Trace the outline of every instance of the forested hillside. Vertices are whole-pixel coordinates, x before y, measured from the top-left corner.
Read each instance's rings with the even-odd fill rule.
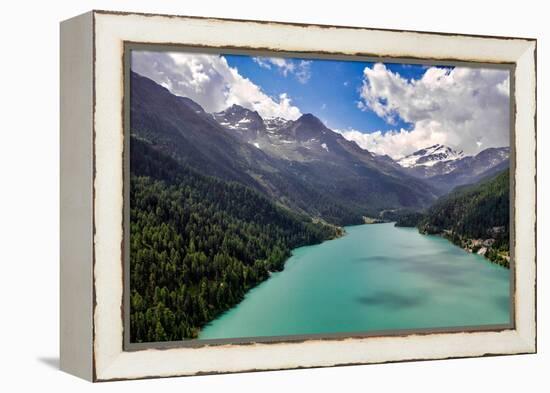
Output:
[[[304,114],[294,120],[263,119],[258,113],[237,105],[215,114],[207,113],[200,105],[189,98],[177,96],[151,80],[130,72],[130,303],[130,333],[132,342],[178,341],[187,338],[196,338],[204,325],[241,301],[247,291],[269,277],[270,272],[282,269],[293,248],[317,243],[342,235],[340,226],[365,223],[368,217],[397,218],[405,225],[417,225],[423,233],[441,233],[465,248],[482,253],[496,262],[507,264],[509,221],[508,181],[507,172],[479,186],[463,188],[440,200],[424,215],[417,212],[427,209],[440,194],[440,189],[421,178],[412,175],[390,158],[373,154],[328,128],[313,114]]]
[[[474,185],[456,188],[453,192],[437,201],[418,224],[418,228],[422,233],[433,234],[443,234],[453,242],[473,252],[481,253],[494,262],[505,266],[509,266],[509,237],[510,205],[509,170],[507,169],[493,177]]]
[[[196,337],[201,327],[216,316],[239,302],[246,291],[268,277],[270,271],[281,270],[292,248],[320,242],[338,235],[338,229],[321,223],[312,223],[310,218],[296,214],[274,204],[254,190],[233,182],[228,182],[202,175],[155,150],[147,142],[131,138],[130,231],[131,342],[168,341]]]
[[[190,99],[173,95],[168,90],[149,79],[132,72],[130,80],[130,121],[132,134],[153,143],[155,149],[173,158],[179,163],[194,169],[201,174],[213,176],[226,181],[235,181],[259,192],[270,200],[298,212],[338,225],[361,224],[363,215],[376,216],[380,210],[400,207],[413,208],[426,207],[436,199],[435,189],[422,180],[406,174],[402,170],[379,159],[325,126],[320,120],[311,114],[305,114],[294,121],[287,121],[281,128],[268,131],[264,122],[257,113],[235,105],[222,114],[213,115],[206,113],[200,105]],[[242,111],[238,121],[233,126],[229,122]]]

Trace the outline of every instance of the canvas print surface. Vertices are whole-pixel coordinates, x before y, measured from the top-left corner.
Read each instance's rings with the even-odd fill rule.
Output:
[[[130,50],[126,81],[129,85],[127,130],[129,162],[129,327],[130,343],[185,342],[192,340],[345,335],[455,328],[492,328],[511,324],[510,271],[510,71],[504,68],[319,59],[190,52],[147,48]]]

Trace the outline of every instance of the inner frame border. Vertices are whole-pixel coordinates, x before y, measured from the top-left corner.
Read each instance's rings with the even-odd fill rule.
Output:
[[[515,232],[516,157],[515,146],[516,139],[515,120],[516,111],[515,88],[515,76],[516,64],[509,62],[484,62],[421,58],[377,56],[373,55],[352,55],[335,52],[293,51],[231,46],[206,46],[181,43],[153,43],[129,41],[123,41],[122,59],[123,111],[123,238],[122,246],[123,300],[121,311],[123,323],[123,351],[136,351],[150,349],[196,348],[224,345],[250,345],[258,343],[266,344],[299,343],[311,340],[340,340],[350,338],[389,337],[405,337],[413,335],[424,335],[446,333],[501,332],[507,330],[514,330],[516,325],[516,305]],[[129,73],[131,66],[131,55],[132,50],[145,50],[161,52],[171,52],[244,55],[288,57],[292,58],[347,61],[378,62],[400,64],[414,64],[436,66],[461,66],[473,68],[498,69],[508,70],[510,74],[509,106],[510,172],[510,213],[510,282],[509,286],[510,320],[507,324],[459,326],[453,327],[383,330],[364,332],[346,332],[296,335],[248,337],[216,339],[195,339],[176,341],[137,343],[130,342],[130,221],[129,195],[130,191],[130,82]]]

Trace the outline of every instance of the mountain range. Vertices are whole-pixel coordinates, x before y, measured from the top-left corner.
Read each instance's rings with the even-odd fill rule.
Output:
[[[130,125],[133,136],[149,143],[153,148],[174,159],[179,163],[195,169],[201,173],[229,181],[235,181],[259,191],[277,203],[298,212],[339,225],[362,223],[364,215],[375,215],[382,209],[401,207],[416,208],[428,206],[437,196],[436,191],[431,185],[402,171],[391,163],[387,163],[324,126],[320,120],[311,114],[306,114],[294,121],[278,119],[262,119],[257,113],[239,106],[232,106],[222,113],[210,114],[190,99],[176,96],[148,78],[131,73]]]
[[[458,152],[447,146],[438,144],[419,150],[397,161],[408,174],[425,180],[435,187],[443,194],[458,186],[476,183],[501,171],[509,166],[510,147],[488,148],[473,156],[465,156],[462,150]]]
[[[398,160],[397,159],[398,164],[405,168],[430,168],[441,162],[452,161],[460,159],[464,157],[463,151],[458,152],[451,148],[440,144],[435,144],[435,145],[422,149],[416,151]]]
[[[223,126],[231,131],[242,140],[274,156],[282,157],[288,160],[300,161],[315,156],[323,156],[331,152],[329,147],[339,135],[329,129],[317,118],[310,114],[304,115],[296,122],[278,118],[262,118],[258,113],[237,105],[233,105],[224,111],[213,114],[214,118]],[[394,160],[386,155],[375,155],[362,148],[362,153],[370,163],[385,171],[399,171],[410,176],[421,179],[430,184],[438,195],[445,194],[457,186],[475,183],[504,169],[509,165],[509,147],[488,148],[473,156],[468,156],[445,145],[437,144],[416,151],[398,160]],[[307,123],[308,127],[300,127],[298,123]]]
[[[191,99],[174,95],[150,79],[131,71],[131,98],[130,119],[132,136],[149,144],[154,149],[203,174],[239,183],[258,191],[276,203],[299,213],[304,213],[314,218],[340,225],[362,223],[364,216],[377,216],[381,211],[389,209],[423,209],[431,205],[435,199],[458,185],[473,183],[508,166],[509,148],[487,149],[474,156],[468,156],[442,145],[435,145],[418,151],[400,160],[394,160],[390,157],[373,154],[328,128],[314,114],[305,114],[295,120],[276,118],[263,118],[256,112],[235,104],[220,112],[209,113]]]
[[[415,225],[421,219],[427,229],[455,233],[459,241],[488,234],[487,228],[497,227],[502,240],[494,235],[492,255],[496,261],[506,261],[505,227],[500,229],[506,218],[507,185],[504,181],[477,188],[458,194],[450,189],[460,184],[466,184],[508,165],[508,149],[487,149],[474,156],[466,156],[445,146],[437,145],[422,149],[401,160],[371,153],[327,127],[314,114],[305,114],[295,120],[264,118],[254,111],[235,104],[218,113],[209,113],[192,99],[175,95],[151,80],[131,71],[130,84],[130,181],[129,194],[130,216],[130,342],[157,342],[196,338],[204,325],[240,302],[248,290],[268,278],[272,272],[281,270],[294,248],[318,243],[343,235],[341,226],[401,218],[403,225]]]

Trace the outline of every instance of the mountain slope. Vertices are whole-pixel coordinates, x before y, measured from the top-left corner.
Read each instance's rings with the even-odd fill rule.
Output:
[[[261,133],[266,131],[266,125],[261,117],[256,111],[252,111],[238,105],[232,105],[232,106],[223,111],[213,114],[214,118],[218,121],[219,124],[230,129],[243,140],[247,141],[258,138]]]
[[[314,223],[307,217],[298,215],[276,205],[257,192],[234,182],[230,183],[200,174],[157,151],[147,142],[132,138],[131,144],[130,228],[132,235],[130,248],[131,325],[131,342],[146,342],[179,340],[196,336],[203,325],[239,302],[246,291],[268,277],[270,271],[281,270],[292,249],[300,246],[314,244],[339,235],[336,228],[319,223]]]
[[[257,190],[274,201],[297,211],[340,225],[361,223],[364,215],[376,214],[381,208],[408,207],[414,208],[426,206],[436,197],[433,188],[421,180],[405,174],[327,128],[313,115],[304,115],[295,121],[268,120],[268,127],[257,113],[235,106],[214,115],[204,112],[200,106],[189,99],[172,95],[169,91],[150,80],[131,72],[131,98],[130,125],[132,134],[151,143],[153,148],[205,174],[240,183]]]
[[[418,225],[419,230],[423,233],[436,234],[443,234],[454,242],[469,250],[477,252],[483,249],[482,253],[495,262],[508,266],[510,207],[509,168],[494,176],[474,185],[459,187],[449,194],[436,202],[428,211]]]
[[[261,127],[254,127],[249,131],[244,131],[242,126],[257,124],[251,121],[242,122],[243,115],[247,119],[253,118],[252,112],[244,108],[234,105],[226,111],[215,116],[224,120],[221,124],[227,126],[229,131],[238,134],[246,142],[276,159],[283,160],[295,177],[299,178],[319,189],[327,190],[342,200],[361,205],[368,202],[371,211],[381,207],[398,206],[418,207],[427,205],[434,199],[435,191],[429,185],[402,172],[395,163],[389,163],[383,158],[374,155],[326,127],[318,118],[311,114],[305,114],[295,121],[278,121],[274,127],[272,122],[265,133]],[[333,187],[337,181],[342,187]],[[235,112],[239,113],[238,117],[231,116]],[[236,118],[234,122],[226,120]]]
[[[491,148],[486,149],[474,156],[468,156],[458,160],[442,164],[435,167],[440,173],[432,176],[427,180],[436,187],[443,190],[450,190],[458,186],[477,183],[482,179],[497,173],[509,166],[509,147]]]
[[[131,96],[130,100],[131,106],[130,118],[131,132],[152,143],[154,147],[183,164],[188,164],[201,169],[204,173],[239,182],[253,187],[257,185],[255,181],[246,171],[246,162],[241,157],[247,153],[242,151],[243,147],[233,143],[233,139],[221,131],[219,124],[197,104],[188,98],[174,96],[166,89],[161,87],[151,80],[132,72],[130,84]]]
[[[360,222],[360,212],[356,212],[337,201],[329,195],[324,195],[313,187],[287,174],[287,165],[271,158],[262,151],[247,143],[243,143],[234,132],[223,127],[209,114],[193,101],[187,98],[174,96],[167,90],[149,79],[132,72],[131,79],[130,121],[132,134],[151,143],[153,148],[175,159],[181,164],[188,165],[204,174],[238,182],[262,192],[280,203],[299,211],[307,212],[337,223]]]
[[[409,155],[398,160],[398,164],[405,168],[418,167],[418,166],[429,167],[441,162],[456,160],[464,157],[464,153],[462,151],[458,152],[447,146],[439,144],[434,145],[417,151]]]
[[[457,152],[449,147],[437,144],[430,147],[419,150],[397,161],[404,172],[413,176],[417,177],[426,181],[439,190],[440,194],[445,194],[457,186],[462,185],[475,183],[486,177],[496,173],[509,166],[509,148],[507,147],[486,149],[474,156],[464,156],[463,152]]]

